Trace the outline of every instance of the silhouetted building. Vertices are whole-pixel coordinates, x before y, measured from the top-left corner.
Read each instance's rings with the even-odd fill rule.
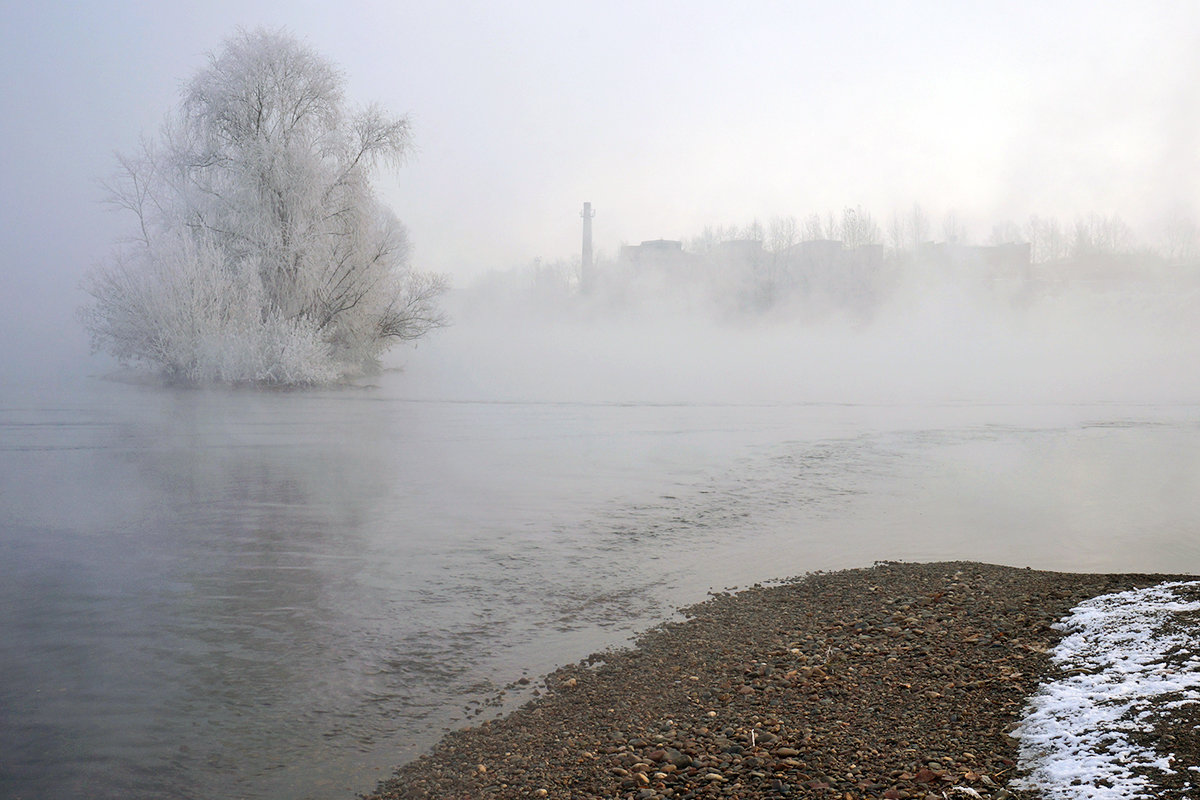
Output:
[[[922,244],[920,251],[921,259],[929,265],[956,272],[965,272],[968,276],[991,280],[1028,280],[1031,274],[1032,252],[1030,242],[1016,242],[979,246],[947,242]]]
[[[625,245],[621,247],[620,254],[621,260],[634,264],[649,266],[662,266],[677,263],[683,260],[682,242],[675,240],[656,239],[644,241],[637,245]]]
[[[762,260],[766,254],[761,240],[753,239],[737,239],[720,242],[715,248],[714,252],[717,258],[725,261],[743,264],[753,264]]]

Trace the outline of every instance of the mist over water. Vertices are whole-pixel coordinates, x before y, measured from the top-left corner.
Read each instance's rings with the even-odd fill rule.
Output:
[[[369,789],[397,763],[427,748],[444,729],[490,716],[529,696],[510,684],[625,640],[713,590],[886,559],[970,559],[1062,570],[1200,571],[1200,422],[1194,285],[1183,282],[1064,289],[1019,299],[968,286],[902,288],[869,310],[830,307],[736,314],[710,294],[659,289],[623,300],[465,286],[448,301],[456,324],[402,355],[402,365],[358,386],[319,390],[183,389],[94,378],[6,384],[0,394],[0,708],[0,787],[7,796],[325,797]]]
[[[940,4],[933,14],[879,4],[690,4],[688,16],[655,4],[369,4],[147,4],[116,1],[62,11],[53,4],[9,4],[5,17],[0,241],[0,797],[330,798],[364,791],[451,728],[489,717],[529,696],[511,683],[618,644],[716,589],[887,559],[971,559],[1060,570],[1200,571],[1200,255],[1196,4]],[[289,30],[345,72],[347,106],[411,115],[416,156],[371,191],[408,226],[416,269],[450,273],[452,325],[391,356],[385,371],[352,387],[287,390],[167,387],[92,357],[76,314],[86,273],[139,225],[100,204],[116,151],[134,155],[223,36],[258,27]],[[583,275],[583,258],[463,279],[535,254],[580,253],[580,201],[595,203],[595,272]],[[843,212],[718,230],[712,224],[817,209]],[[1000,250],[969,247],[991,227]],[[988,261],[1026,245],[1023,260]]]
[[[615,292],[589,297],[577,294],[566,280],[546,288],[538,284],[536,272],[517,270],[456,292],[446,302],[455,323],[405,358],[406,389],[419,397],[600,402],[830,403],[1000,403],[1193,402],[1200,399],[1200,322],[1200,269],[1193,267],[1142,280],[1087,283],[993,285],[969,276],[900,276],[882,299],[820,304],[786,303],[764,310],[744,310],[734,294],[652,273],[638,275]]]

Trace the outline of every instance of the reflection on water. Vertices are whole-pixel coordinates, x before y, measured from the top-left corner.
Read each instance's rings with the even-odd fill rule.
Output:
[[[95,381],[51,396],[0,398],[0,794],[7,796],[324,797],[363,791],[447,727],[472,719],[504,684],[612,644],[716,588],[887,559],[968,558],[1056,569],[1200,571],[1200,428],[1196,409],[1184,407],[754,406],[486,404],[401,401],[386,389],[317,392],[173,391]]]

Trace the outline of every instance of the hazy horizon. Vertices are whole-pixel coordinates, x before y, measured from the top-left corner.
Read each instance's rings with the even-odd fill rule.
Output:
[[[3,68],[16,79],[0,101],[5,182],[0,229],[6,374],[37,367],[75,371],[87,344],[73,312],[86,299],[78,287],[83,274],[109,255],[129,223],[103,206],[101,183],[115,168],[114,152],[132,152],[178,102],[178,89],[238,27],[285,28],[345,71],[351,106],[375,102],[412,119],[417,152],[406,165],[377,179],[378,193],[410,229],[417,268],[445,272],[460,289],[492,270],[578,257],[581,203],[593,203],[596,252],[615,256],[622,244],[657,238],[688,239],[709,226],[739,225],[863,206],[885,229],[891,216],[922,205],[937,237],[944,216],[951,213],[973,241],[985,242],[993,225],[1054,215],[1067,225],[1086,213],[1119,216],[1145,245],[1156,244],[1168,218],[1195,219],[1200,171],[1200,115],[1195,105],[1200,10],[1181,4],[1018,3],[992,9],[925,4],[893,10],[862,3],[818,5],[623,4],[602,8],[530,2],[506,7],[458,3],[404,12],[386,4],[360,3],[320,9],[258,1],[178,9],[123,2],[61,14],[53,8],[13,5],[7,12]]]

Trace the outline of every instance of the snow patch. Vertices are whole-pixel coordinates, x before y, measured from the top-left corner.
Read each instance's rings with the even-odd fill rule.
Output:
[[[1013,783],[1015,788],[1037,790],[1051,800],[1129,800],[1153,797],[1153,787],[1143,772],[1174,773],[1174,755],[1159,753],[1129,741],[1129,733],[1150,730],[1158,711],[1200,701],[1200,663],[1193,638],[1182,632],[1190,625],[1169,626],[1175,614],[1200,611],[1200,601],[1184,600],[1185,593],[1195,597],[1200,581],[1165,583],[1143,589],[1098,596],[1078,605],[1056,628],[1068,634],[1052,652],[1052,660],[1067,676],[1041,686],[1027,706],[1025,716],[1012,736],[1018,737],[1022,777]]]

